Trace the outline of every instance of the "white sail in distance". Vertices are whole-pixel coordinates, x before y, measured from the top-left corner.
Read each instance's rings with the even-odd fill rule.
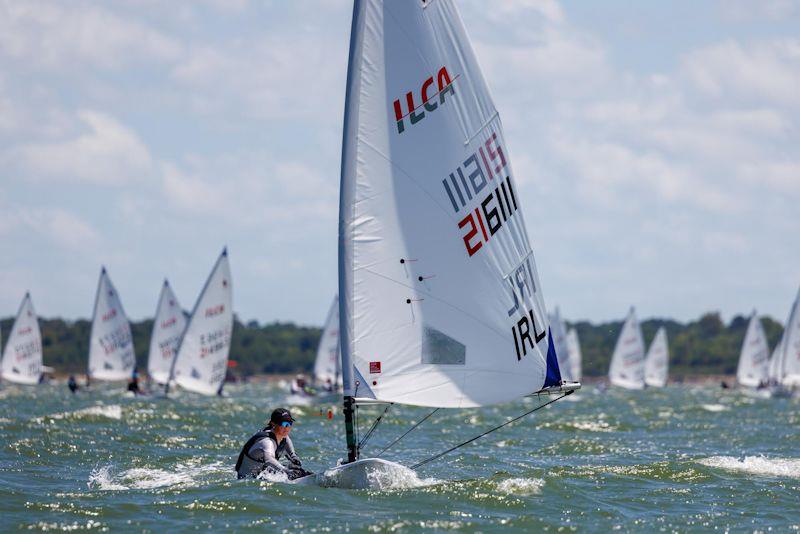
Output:
[[[96,296],[90,340],[88,364],[88,374],[90,378],[96,380],[119,381],[131,378],[136,362],[132,335],[129,321],[125,313],[119,296],[104,266],[100,275]]]
[[[565,380],[576,380],[572,374],[572,370],[567,337],[567,328],[560,314],[560,309],[556,306],[554,312],[549,316],[550,328],[557,356],[562,378]]]
[[[783,385],[794,388],[800,387],[800,290],[798,293],[792,306],[790,314],[786,324],[782,340],[782,346],[780,366],[779,371]]]
[[[156,383],[165,384],[168,380],[172,363],[177,353],[178,346],[186,325],[186,318],[180,305],[167,280],[165,280],[160,293],[152,330],[147,369],[149,375]]]
[[[542,388],[557,375],[557,364],[549,364],[548,320],[535,260],[522,212],[522,198],[511,167],[510,152],[499,117],[454,3],[450,0],[387,1],[359,0],[355,1],[346,95],[340,204],[339,259],[340,330],[345,396],[374,398],[383,401],[438,407],[464,407],[506,402]]]
[[[582,353],[579,338],[575,328],[571,328],[567,335],[567,348],[569,355],[569,359],[571,371],[569,377],[575,381],[581,381],[582,377]]]
[[[765,334],[760,320],[754,310],[750,319],[741,350],[737,371],[737,382],[741,385],[748,387],[757,387],[768,380],[768,364],[769,350]]]
[[[772,354],[768,363],[768,379],[771,384],[780,384],[783,378],[782,371],[783,343],[783,337],[781,337]]]
[[[30,295],[26,293],[21,304],[3,353],[0,371],[3,380],[20,384],[32,385],[38,384],[41,378],[43,363],[42,340],[38,319]]]
[[[232,283],[227,250],[223,250],[215,264],[198,298],[180,342],[177,355],[174,360],[171,375],[175,383],[187,390],[206,395],[213,395],[218,392],[226,376],[233,324],[232,297]]]
[[[313,372],[315,380],[319,385],[325,385],[328,381],[335,386],[342,386],[342,378],[339,345],[339,302],[338,297],[335,297],[327,315],[321,336],[318,348]]]
[[[654,387],[664,387],[668,379],[668,362],[669,356],[666,329],[662,326],[657,332],[648,350],[645,360],[645,382],[647,386]]]
[[[645,348],[642,333],[633,307],[631,307],[615,346],[611,361],[609,372],[610,384],[628,389],[641,389],[645,386],[644,377]]]

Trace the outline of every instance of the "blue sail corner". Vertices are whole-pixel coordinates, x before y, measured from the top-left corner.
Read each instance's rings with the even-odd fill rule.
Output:
[[[559,386],[562,381],[558,360],[553,341],[551,329],[548,326],[548,347],[546,363],[547,366],[545,382],[543,387]]]

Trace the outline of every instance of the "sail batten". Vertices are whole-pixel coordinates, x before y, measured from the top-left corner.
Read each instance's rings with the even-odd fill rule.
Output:
[[[170,377],[177,384],[187,390],[206,395],[213,395],[219,392],[226,376],[233,324],[232,297],[232,283],[227,250],[222,251],[199,295],[181,338],[176,356],[173,361]]]
[[[435,407],[465,407],[505,402],[541,389],[545,383],[550,326],[521,209],[522,198],[513,174],[501,122],[453,1],[385,2],[378,0],[356,0],[354,7],[345,109],[340,202],[339,254],[340,336],[345,396],[375,396],[375,400]]]
[[[3,352],[0,367],[0,375],[3,380],[19,384],[32,385],[39,383],[42,375],[43,359],[41,333],[36,313],[30,295],[26,293],[21,303]]]
[[[94,380],[117,381],[125,380],[131,377],[136,364],[132,335],[129,321],[124,311],[119,295],[110,278],[104,266],[99,278],[95,302],[90,340],[88,367],[88,376]]]

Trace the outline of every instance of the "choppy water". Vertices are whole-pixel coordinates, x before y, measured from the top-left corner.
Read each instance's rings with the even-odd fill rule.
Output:
[[[230,386],[230,398],[204,398],[184,393],[172,399],[133,399],[108,386],[72,397],[62,384],[35,388],[4,387],[0,392],[0,529],[80,530],[87,529],[168,530],[200,528],[245,530],[253,525],[292,531],[371,530],[375,531],[541,529],[620,530],[787,530],[800,528],[800,401],[750,398],[733,392],[682,387],[637,392],[613,391],[601,394],[588,387],[575,402],[562,401],[424,468],[418,475],[406,472],[379,490],[359,491],[289,485],[281,482],[236,480],[231,469],[241,444],[286,396],[264,385]],[[440,412],[384,456],[407,464],[428,456],[534,406],[530,399],[513,404],[477,410]],[[343,453],[342,420],[338,413],[329,421],[316,406],[293,409],[299,420],[292,435],[306,467],[317,471],[332,466]],[[428,410],[393,407],[366,449],[375,452]],[[367,427],[366,410],[362,410],[361,425]]]

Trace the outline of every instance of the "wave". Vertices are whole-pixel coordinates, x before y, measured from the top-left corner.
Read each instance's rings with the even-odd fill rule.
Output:
[[[781,477],[800,478],[800,459],[788,458],[769,458],[762,456],[746,456],[741,458],[737,458],[729,456],[714,456],[709,458],[698,460],[700,464],[710,467],[724,469],[730,471],[740,472],[764,476]]]
[[[122,419],[122,407],[119,405],[98,405],[73,411],[56,413],[44,416],[36,417],[32,421],[40,424],[46,420],[57,420],[74,418],[95,417],[103,417],[118,420]]]
[[[201,465],[177,464],[174,470],[170,471],[156,468],[132,468],[115,475],[112,465],[97,467],[90,473],[88,487],[106,491],[115,491],[135,489],[154,489],[179,485],[186,486],[194,486],[202,479],[209,475],[223,471],[230,472],[230,466],[224,466],[221,461],[209,464]]]
[[[721,404],[702,404],[701,407],[705,410],[711,412],[719,412],[731,410],[729,407]]]
[[[545,479],[535,478],[511,478],[502,481],[497,484],[498,491],[513,495],[531,495],[540,494],[545,483]]]

